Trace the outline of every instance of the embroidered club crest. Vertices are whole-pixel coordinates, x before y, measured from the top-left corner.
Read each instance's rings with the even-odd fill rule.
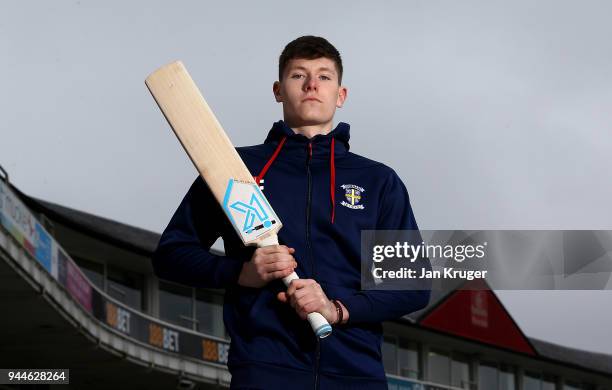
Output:
[[[363,199],[362,198],[365,191],[363,188],[353,184],[344,184],[340,187],[343,188],[345,192],[345,200],[341,201],[341,205],[351,209],[364,209],[364,205],[362,203]]]

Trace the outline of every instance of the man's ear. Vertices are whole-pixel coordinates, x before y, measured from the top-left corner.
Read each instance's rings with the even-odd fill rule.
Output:
[[[336,103],[336,107],[340,109],[343,105],[347,97],[348,91],[348,90],[346,87],[342,86],[339,87],[338,98]]]
[[[280,83],[279,81],[275,81],[273,84],[273,91],[275,98],[276,102],[283,102],[283,98],[280,91]]]

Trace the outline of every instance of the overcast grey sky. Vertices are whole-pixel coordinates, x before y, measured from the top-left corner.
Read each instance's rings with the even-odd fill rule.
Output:
[[[181,1],[30,1],[0,0],[0,114],[0,164],[10,173],[12,182],[27,194],[161,233],[196,174],[147,91],[143,79],[156,68],[177,58],[183,61],[236,145],[261,143],[273,121],[281,119],[281,108],[274,101],[270,86],[276,80],[278,55],[287,42],[305,33],[327,37],[342,53],[349,96],[336,118],[351,124],[353,151],[393,166],[407,185],[417,220],[422,229],[611,229],[612,80],[611,3],[604,1],[389,1],[229,2]],[[612,292],[498,292],[504,303],[527,335],[575,347],[612,353]]]

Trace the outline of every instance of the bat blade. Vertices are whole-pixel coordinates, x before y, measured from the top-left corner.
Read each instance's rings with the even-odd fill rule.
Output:
[[[283,226],[232,144],[230,140],[184,66],[179,60],[159,69],[146,78],[145,83],[189,157],[219,203],[245,245],[255,245],[266,237],[274,234]]]

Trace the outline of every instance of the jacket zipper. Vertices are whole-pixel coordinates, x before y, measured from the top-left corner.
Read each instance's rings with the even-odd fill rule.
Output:
[[[311,276],[314,280],[316,271],[314,261],[312,254],[310,223],[311,210],[312,192],[312,176],[310,167],[312,156],[312,142],[308,142],[308,147],[307,169],[308,187],[308,194],[306,212],[306,235],[307,251],[311,266]],[[314,364],[314,389],[317,390],[319,386],[319,375],[320,353],[320,339],[316,336],[315,366]]]
[[[312,192],[312,176],[311,172],[310,167],[312,156],[312,144],[311,141],[308,145],[308,150],[307,167],[306,165],[308,184],[307,195],[306,218],[306,236],[308,255],[311,265],[311,277],[314,278],[315,268],[314,262],[312,258],[311,236],[310,223],[311,210]]]

